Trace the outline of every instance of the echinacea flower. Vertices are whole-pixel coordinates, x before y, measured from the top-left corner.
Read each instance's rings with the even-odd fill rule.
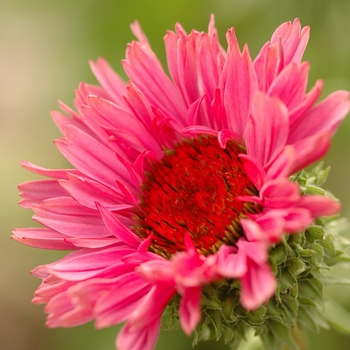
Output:
[[[45,227],[15,230],[15,239],[30,246],[47,249],[74,250],[62,259],[36,268],[31,274],[43,280],[35,295],[33,303],[46,303],[47,325],[69,327],[95,320],[97,329],[125,322],[115,344],[119,350],[152,350],[159,334],[162,314],[167,307],[187,335],[205,326],[214,332],[208,318],[221,324],[226,337],[230,342],[239,318],[254,326],[276,323],[291,325],[279,313],[288,298],[299,297],[294,288],[299,275],[300,296],[305,285],[312,282],[318,264],[307,266],[309,245],[315,243],[316,227],[316,218],[337,214],[340,204],[329,196],[307,192],[310,186],[319,188],[298,171],[324,156],[339,124],[350,108],[348,91],[337,91],[318,103],[323,82],[319,81],[306,93],[309,64],[301,61],[309,36],[309,29],[300,27],[299,20],[281,25],[252,61],[247,45],[240,51],[233,27],[227,31],[227,51],[220,46],[212,16],[207,33],[192,31],[189,35],[178,23],[174,32],[169,31],[164,37],[170,78],[165,72],[136,21],[131,27],[138,40],[129,44],[123,66],[130,80],[126,85],[102,58],[90,64],[102,87],[82,83],[77,90],[74,111],[61,102],[60,107],[66,114],[53,112],[53,119],[64,136],[55,144],[74,168],[50,170],[25,162],[24,168],[49,178],[21,184],[21,205],[34,211],[33,219]],[[295,250],[275,259],[281,249]]]

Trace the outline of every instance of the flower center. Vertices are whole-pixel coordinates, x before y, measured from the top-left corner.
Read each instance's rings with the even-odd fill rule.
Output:
[[[216,138],[212,137],[201,137],[194,140],[189,140],[176,145],[173,150],[167,152],[161,161],[153,164],[142,187],[143,191],[141,196],[140,207],[137,217],[136,233],[143,238],[153,235],[150,250],[166,258],[170,258],[176,252],[185,250],[184,241],[185,232],[189,234],[198,252],[204,255],[215,253],[222,244],[233,245],[242,235],[242,230],[239,219],[247,214],[259,212],[259,208],[256,204],[242,202],[236,198],[242,195],[256,195],[257,191],[244,172],[242,164],[238,157],[238,153],[244,153],[244,148],[233,141],[227,142],[225,150],[221,148]]]

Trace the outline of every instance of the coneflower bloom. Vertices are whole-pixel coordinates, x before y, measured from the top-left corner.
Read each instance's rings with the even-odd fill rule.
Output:
[[[240,295],[240,304],[247,310],[256,310],[274,294],[278,283],[269,263],[269,251],[283,240],[284,234],[299,234],[319,217],[333,215],[341,209],[339,203],[325,196],[303,193],[299,184],[291,176],[324,155],[339,124],[349,110],[349,92],[337,91],[318,103],[323,83],[319,80],[310,91],[306,92],[309,64],[301,61],[309,36],[309,27],[301,29],[299,21],[281,24],[253,61],[246,45],[241,51],[233,28],[227,31],[227,51],[219,43],[212,17],[207,33],[192,31],[189,35],[178,23],[174,32],[170,31],[164,36],[170,78],[164,71],[137,22],[131,27],[138,40],[128,45],[123,65],[130,82],[124,83],[102,58],[90,63],[101,87],[81,83],[76,93],[75,110],[60,102],[60,107],[65,113],[53,112],[53,119],[64,136],[56,142],[57,147],[72,165],[72,169],[50,170],[25,162],[24,168],[49,178],[20,184],[21,205],[34,211],[33,219],[45,227],[14,230],[14,239],[30,246],[47,249],[74,250],[58,261],[37,267],[31,274],[42,279],[42,284],[35,293],[33,303],[46,303],[48,327],[70,327],[94,320],[98,328],[126,322],[115,343],[119,350],[152,350],[157,339],[164,310],[171,303],[176,303],[180,324],[186,334],[191,334],[200,323],[204,288],[219,288],[225,283],[234,283]],[[228,287],[220,296],[223,301],[231,293]]]

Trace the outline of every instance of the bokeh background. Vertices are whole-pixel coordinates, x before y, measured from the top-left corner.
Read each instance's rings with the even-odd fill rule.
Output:
[[[155,0],[150,1],[132,0],[0,0],[0,172],[1,176],[0,189],[0,350],[113,350],[117,327],[95,332],[92,324],[70,329],[48,329],[44,327],[45,317],[42,307],[30,304],[31,297],[39,282],[28,273],[36,266],[56,260],[62,254],[28,248],[10,240],[11,230],[15,227],[32,226],[31,213],[17,206],[18,197],[17,184],[36,178],[19,167],[19,161],[28,160],[48,168],[58,168],[68,166],[53,144],[53,140],[60,136],[49,115],[50,110],[56,109],[58,98],[70,105],[74,97],[74,90],[80,81],[96,83],[88,65],[88,60],[103,56],[109,60],[118,73],[125,77],[120,62],[124,55],[126,46],[133,38],[128,25],[137,18],[140,22],[158,56],[165,62],[165,54],[162,39],[167,29],[173,29],[176,22],[180,22],[188,32],[193,28],[206,31],[210,13],[214,13],[221,40],[224,45],[225,31],[233,25],[241,44],[248,42],[253,57],[270,37],[275,28],[283,22],[299,17],[303,26],[311,25],[311,39],[304,58],[311,62],[310,87],[319,77],[325,81],[324,96],[336,89],[350,89],[350,2],[346,0],[182,0],[173,1]],[[333,167],[326,186],[343,202],[343,216],[350,218],[350,119],[348,118],[339,129],[325,162]],[[307,333],[306,349],[349,349],[350,336],[323,329],[318,335]],[[156,349],[191,349],[191,341],[179,332],[162,334]],[[327,292],[346,308],[350,309],[350,287],[329,287]],[[223,343],[200,344],[196,349],[225,349]],[[337,272],[349,276],[349,270],[346,266]]]

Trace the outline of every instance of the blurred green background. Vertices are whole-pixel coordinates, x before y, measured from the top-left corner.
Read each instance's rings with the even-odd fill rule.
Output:
[[[241,46],[248,41],[252,56],[256,55],[259,49],[270,37],[275,28],[283,22],[299,17],[303,26],[311,25],[311,39],[304,58],[311,62],[310,87],[319,77],[325,81],[324,96],[336,89],[350,89],[350,0],[180,0],[174,1],[154,0],[150,1],[130,0],[0,0],[0,148],[1,152],[0,269],[0,350],[7,350],[113,350],[117,327],[95,332],[92,324],[72,329],[48,329],[44,327],[45,317],[42,306],[33,306],[30,302],[33,293],[40,281],[30,276],[29,271],[38,265],[48,263],[58,258],[62,254],[32,249],[17,243],[9,239],[12,228],[32,226],[31,213],[17,207],[18,195],[17,184],[36,178],[19,167],[19,160],[29,160],[44,167],[55,168],[67,166],[65,161],[55,148],[52,141],[60,135],[50,118],[49,111],[57,108],[57,98],[71,105],[74,95],[74,90],[80,81],[95,83],[95,79],[89,69],[88,60],[102,56],[109,60],[113,67],[125,78],[120,62],[124,55],[127,42],[133,39],[128,25],[137,18],[147,35],[155,52],[164,63],[165,57],[162,39],[167,29],[172,29],[178,20],[188,32],[193,28],[206,31],[210,14],[214,12],[222,43],[225,47],[225,31],[234,25]],[[343,202],[343,216],[350,218],[350,118],[341,125],[326,159],[326,164],[333,167],[326,186]],[[305,349],[349,349],[350,336],[323,330],[318,335],[307,333]],[[191,349],[191,341],[180,332],[162,333],[156,349]],[[326,291],[350,310],[350,287],[331,287]],[[225,349],[223,343],[200,344],[197,349]],[[349,271],[346,266],[336,272],[349,276]]]

